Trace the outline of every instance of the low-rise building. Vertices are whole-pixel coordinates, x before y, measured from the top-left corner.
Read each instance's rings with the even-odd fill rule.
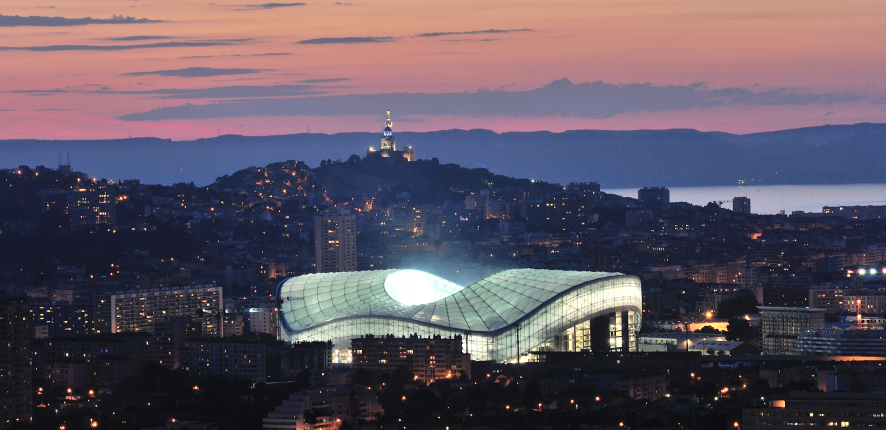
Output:
[[[385,411],[376,395],[371,391],[360,385],[351,384],[342,386],[310,388],[292,395],[265,418],[263,420],[263,429],[269,429],[314,430],[318,429],[331,430],[337,429],[344,423],[353,425],[358,423],[347,421],[359,418],[370,421],[380,418]]]
[[[186,287],[149,290],[135,290],[95,295],[95,334],[130,332],[153,332],[155,324],[169,318],[189,318],[200,319],[202,326],[202,336],[213,337],[223,336],[222,320],[223,306],[223,296],[222,287],[211,285],[199,285]]]
[[[886,374],[880,366],[874,367],[865,366],[861,368],[848,368],[826,373],[823,375],[824,383],[824,391],[829,392],[836,392],[879,393],[886,392]]]
[[[203,338],[201,339],[187,340],[182,342],[180,352],[180,368],[187,370],[198,376],[205,377],[212,375],[218,377],[223,376],[231,378],[249,379],[255,382],[268,382],[267,351],[268,347],[265,343],[233,340],[222,338]]]
[[[740,341],[702,340],[691,345],[690,344],[689,352],[696,351],[700,352],[704,355],[730,356],[735,355],[747,355],[757,352],[756,349],[745,343]]]
[[[886,288],[865,288],[859,289],[837,286],[820,286],[810,288],[808,294],[810,307],[822,309],[827,313],[833,313],[850,312],[854,314],[860,309],[863,314],[871,314],[882,315],[886,310]]]
[[[301,371],[308,369],[321,371],[328,371],[332,366],[332,353],[333,347],[332,343],[319,341],[311,342],[306,342],[278,345],[268,349],[268,373],[272,379],[280,379],[284,380],[296,378]],[[325,385],[338,385],[336,384],[321,384]]]
[[[660,320],[648,321],[644,321],[644,324],[656,329],[663,330],[670,330],[679,331],[688,330],[690,333],[705,327],[710,327],[719,331],[727,330],[728,326],[728,320],[724,319],[710,318],[689,318],[685,319]]]
[[[58,360],[45,363],[44,378],[47,385],[58,387],[77,389],[84,387],[88,383],[89,377],[89,363],[81,360],[70,359],[66,360]]]
[[[886,394],[832,393],[820,393],[792,392],[789,399],[772,401],[772,408],[751,408],[743,410],[743,422],[742,429],[751,430],[776,428],[781,429],[794,428],[810,426],[835,427],[846,429],[865,429],[873,427],[886,427]]]
[[[429,383],[437,379],[457,378],[463,373],[470,376],[470,355],[462,352],[462,338],[459,334],[448,339],[437,335],[425,338],[415,335],[397,338],[392,335],[381,337],[367,336],[352,340],[353,366],[357,368],[380,369],[395,369],[404,365],[408,371],[415,375],[416,380]]]
[[[643,352],[668,352],[692,350],[692,347],[699,342],[704,341],[726,341],[725,336],[718,334],[696,333],[679,332],[676,331],[668,333],[653,333],[641,335],[638,339],[638,351]]]
[[[658,375],[631,377],[623,377],[615,380],[614,388],[625,393],[630,397],[636,399],[643,399],[656,400],[666,396],[667,392],[667,386],[670,380],[669,375],[665,374]]]
[[[824,328],[824,311],[820,309],[780,307],[772,307],[762,306],[761,311],[761,338],[760,343],[762,355],[795,355],[797,338],[809,328]]]
[[[796,353],[800,355],[861,355],[886,356],[886,330],[845,330],[830,328],[818,328],[816,329],[809,329],[799,335],[796,344]]]
[[[78,360],[91,363],[96,357],[110,355],[125,357],[133,361],[133,368],[138,368],[154,360],[155,354],[153,346],[154,340],[150,334],[144,333],[122,333],[110,335],[98,335],[64,338],[54,338],[34,342],[32,360],[34,369],[37,374],[44,374],[45,363],[69,360]]]
[[[126,357],[109,355],[102,355],[94,358],[90,364],[92,380],[98,387],[114,387],[124,382],[130,378],[134,371],[134,361]]]
[[[252,307],[245,309],[244,315],[244,323],[249,332],[254,333],[263,333],[277,335],[279,330],[278,315],[277,309],[273,307]]]

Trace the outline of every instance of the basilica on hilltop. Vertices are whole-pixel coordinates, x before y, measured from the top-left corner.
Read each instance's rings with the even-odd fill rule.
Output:
[[[398,160],[415,161],[415,152],[411,146],[402,147],[402,150],[397,150],[396,142],[393,134],[392,127],[391,112],[387,109],[387,116],[386,125],[383,131],[383,136],[381,139],[381,145],[379,150],[371,147],[367,150],[366,159],[387,158]]]

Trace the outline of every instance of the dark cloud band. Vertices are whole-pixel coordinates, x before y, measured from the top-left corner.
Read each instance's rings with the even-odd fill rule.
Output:
[[[151,36],[145,35],[143,36],[136,36],[116,37],[104,39],[104,40],[115,41],[131,41],[152,40],[162,40],[173,39],[169,36]]]
[[[306,6],[308,3],[302,3],[298,2],[296,3],[273,3],[255,4],[245,5],[239,9],[234,9],[237,11],[258,10],[267,9],[274,9],[278,8],[289,7]]]
[[[375,43],[392,42],[396,40],[396,38],[388,36],[383,37],[347,37],[335,38],[329,37],[304,40],[295,42],[299,44],[348,44],[371,43]]]
[[[26,94],[36,96],[45,96],[68,93],[104,94],[109,95],[128,95],[145,96],[163,99],[233,99],[287,97],[317,95],[324,94],[328,92],[314,85],[306,84],[299,84],[295,85],[239,85],[192,89],[181,89],[171,88],[148,90],[116,90],[101,85],[97,88],[93,85],[77,87],[71,87],[48,89],[20,90],[3,91],[10,93]]]
[[[472,31],[460,32],[437,32],[417,34],[416,37],[438,37],[442,36],[463,35],[492,34],[497,34],[519,32],[530,32],[535,30],[527,28],[522,29],[493,29]]]
[[[116,51],[140,49],[163,48],[192,47],[201,47],[231,45],[235,43],[228,41],[197,41],[195,42],[164,42],[149,44],[119,45],[58,45],[40,46],[20,47],[0,46],[0,51],[25,51],[44,52],[67,51]]]
[[[575,84],[563,78],[538,89],[523,91],[480,91],[472,93],[446,93],[438,94],[404,93],[368,94],[243,100],[232,102],[164,107],[145,112],[125,115],[118,119],[133,121],[258,116],[317,116],[360,115],[377,110],[379,106],[398,106],[398,110],[417,115],[453,115],[558,116],[595,119],[612,117],[623,113],[669,111],[732,105],[760,106],[765,105],[797,105],[849,103],[858,100],[859,96],[847,93],[814,93],[783,89],[758,92],[744,88],[709,89],[703,84],[660,86],[645,84],[618,85],[599,82]]]
[[[89,17],[81,18],[48,17],[42,16],[16,16],[0,15],[0,27],[34,26],[47,27],[78,26],[96,24],[139,24],[165,22],[160,20],[152,20],[144,18],[138,18],[122,16],[116,16],[106,19],[98,19]]]
[[[253,74],[265,71],[261,69],[233,68],[220,69],[204,67],[193,67],[181,69],[123,73],[121,76],[140,76],[153,75],[169,77],[207,77],[231,75]]]
[[[200,89],[162,89],[143,91],[121,91],[101,90],[93,92],[100,94],[123,94],[153,96],[166,99],[231,99],[277,97],[286,97],[316,95],[327,93],[310,85],[282,85],[260,86],[243,86],[233,86],[215,87]]]

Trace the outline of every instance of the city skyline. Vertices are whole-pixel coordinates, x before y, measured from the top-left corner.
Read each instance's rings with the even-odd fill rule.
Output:
[[[248,3],[232,1],[151,3],[86,0],[70,4],[12,1],[0,13],[1,54],[7,71],[0,79],[0,139],[96,139],[150,136],[180,140],[227,134],[268,135],[306,132],[333,133],[376,130],[379,113],[391,108],[398,132],[482,128],[498,131],[695,128],[700,130],[745,133],[828,124],[883,122],[886,98],[881,75],[886,56],[875,42],[886,37],[886,5],[874,1],[805,2],[801,11],[795,4],[755,1],[738,4],[696,2],[603,2],[487,3],[333,2]]]

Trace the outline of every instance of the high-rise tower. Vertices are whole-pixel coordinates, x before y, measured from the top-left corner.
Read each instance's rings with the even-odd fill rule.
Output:
[[[31,365],[30,332],[28,324],[29,313],[27,296],[23,294],[0,292],[0,370],[0,429],[31,423]]]
[[[356,250],[356,216],[346,209],[332,209],[319,213],[314,219],[315,245],[315,257],[317,273],[355,271],[357,267]]]
[[[733,211],[737,213],[750,214],[751,212],[751,202],[749,198],[745,197],[735,197],[733,200]]]
[[[115,185],[110,181],[90,181],[86,180],[72,187],[68,194],[68,204],[67,209],[69,225],[73,227],[86,227],[97,226],[101,224],[113,225],[116,221],[116,200]]]
[[[638,191],[638,199],[640,204],[646,207],[668,209],[670,201],[669,189],[665,187],[644,187]]]

